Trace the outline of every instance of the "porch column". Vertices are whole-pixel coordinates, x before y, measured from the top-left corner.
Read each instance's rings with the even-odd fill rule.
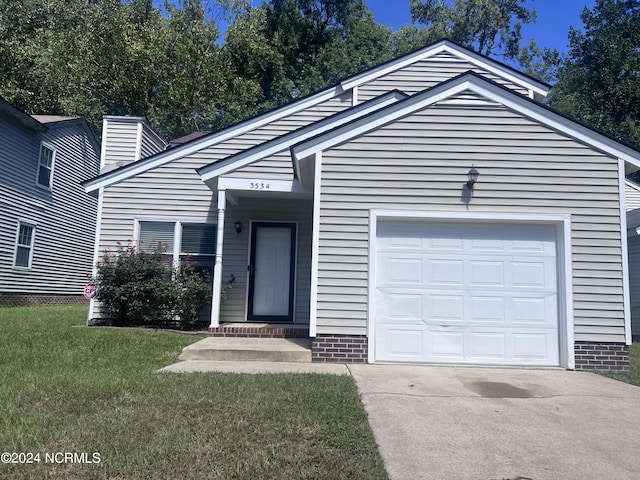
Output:
[[[226,190],[218,190],[218,219],[216,240],[215,261],[213,280],[212,307],[210,328],[215,328],[219,326],[220,312],[220,300],[222,280],[222,265],[223,251],[224,229],[226,198]]]

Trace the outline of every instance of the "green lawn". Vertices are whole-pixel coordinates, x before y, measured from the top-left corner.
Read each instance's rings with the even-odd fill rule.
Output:
[[[302,374],[270,375],[204,374],[158,374],[156,369],[173,362],[183,347],[197,339],[192,336],[117,329],[83,328],[86,309],[74,307],[51,307],[43,308],[0,308],[0,451],[40,454],[40,464],[0,464],[0,478],[64,478],[155,479],[180,478],[261,479],[380,479],[387,478],[352,377]],[[93,461],[98,453],[100,463],[65,462],[59,451],[87,455],[74,460]]]

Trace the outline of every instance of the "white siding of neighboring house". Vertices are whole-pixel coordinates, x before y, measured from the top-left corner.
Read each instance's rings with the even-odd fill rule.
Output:
[[[54,124],[40,137],[4,120],[0,120],[0,234],[0,293],[67,294],[82,295],[87,273],[91,272],[97,200],[84,192],[80,183],[98,174],[98,152],[80,123],[72,121]],[[31,270],[24,270],[13,268],[18,221],[28,222],[36,226]],[[40,138],[49,146],[55,149],[52,191],[35,186],[40,148]]]
[[[436,105],[323,153],[321,193],[317,332],[321,334],[366,334],[367,316],[368,222],[370,209],[419,210],[441,212],[494,212],[532,214],[571,214],[575,337],[576,341],[625,342],[617,161],[582,144],[499,106],[473,107]],[[472,164],[480,171],[480,177],[470,201],[463,201],[463,187]]]
[[[640,208],[640,186],[626,179],[625,184],[625,196],[626,212]]]

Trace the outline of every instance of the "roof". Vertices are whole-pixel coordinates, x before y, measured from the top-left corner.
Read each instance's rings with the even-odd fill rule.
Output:
[[[81,117],[72,116],[50,115],[30,115],[39,122],[43,124],[49,124],[75,120],[79,119]]]
[[[0,97],[0,114],[3,116],[7,116],[13,119],[22,125],[37,132],[43,132],[47,130],[47,127],[34,118],[5,100],[4,98]]]
[[[82,183],[88,193],[96,192],[101,188],[114,184],[170,162],[240,135],[338,96],[351,89],[410,64],[443,53],[451,53],[501,77],[511,80],[540,96],[548,94],[549,86],[506,65],[473,52],[447,39],[445,39],[350,77],[335,85],[288,104],[221,130],[192,140],[165,151],[100,175]]]
[[[348,123],[355,119],[394,103],[409,96],[397,90],[393,90],[387,93],[363,103],[283,135],[203,167],[197,170],[205,182],[222,174],[242,167],[265,158],[269,156],[289,149],[293,144]]]
[[[605,153],[625,161],[637,169],[640,168],[640,152],[609,137],[575,121],[546,106],[514,92],[473,72],[468,72],[393,104],[368,114],[363,117],[294,145],[291,149],[295,172],[299,171],[299,163],[319,152],[329,149],[410,114],[463,92],[473,92],[489,100],[503,105],[519,113],[578,140]]]
[[[210,134],[212,132],[206,131],[197,131],[169,141],[169,144],[174,145],[180,145],[202,137]]]

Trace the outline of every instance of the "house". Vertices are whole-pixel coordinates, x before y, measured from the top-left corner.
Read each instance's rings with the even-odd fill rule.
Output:
[[[94,251],[93,244],[97,211],[97,200],[86,194],[80,183],[99,174],[99,147],[85,120],[78,118],[44,115],[29,116],[0,97],[0,305],[44,304],[85,302],[83,291],[87,274],[91,273]]]
[[[444,40],[346,79],[334,86],[228,128],[178,144],[84,182],[85,190],[99,198],[98,251],[127,238],[165,241],[174,260],[187,253],[214,270],[210,333],[215,336],[254,335],[303,335],[312,338],[312,359],[321,362],[389,362],[504,365],[610,370],[626,370],[631,339],[624,192],[625,176],[640,167],[639,153],[542,105],[548,86],[509,67]],[[224,303],[219,302],[221,285],[233,274],[236,280]],[[123,126],[128,120],[111,117],[106,126]],[[120,140],[107,134],[103,152]],[[90,319],[101,316],[99,305],[92,303]],[[216,240],[204,243],[192,239],[212,237]],[[104,169],[112,160],[103,156]]]
[[[629,281],[632,337],[635,339],[640,336],[640,185],[628,179],[625,182],[625,200],[627,224],[628,246],[629,272]]]

